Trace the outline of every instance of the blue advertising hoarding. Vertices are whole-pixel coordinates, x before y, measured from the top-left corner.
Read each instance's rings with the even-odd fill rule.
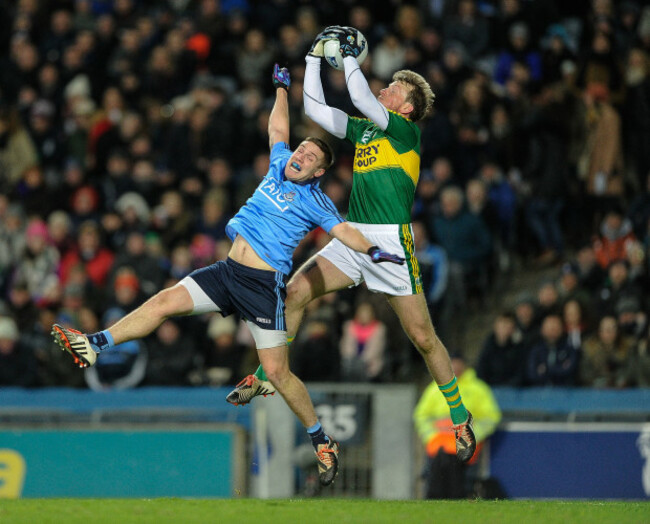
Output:
[[[238,490],[244,491],[242,469],[244,446],[236,428],[207,429],[135,429],[131,428],[102,430],[64,429],[47,430],[19,429],[0,431],[0,498],[38,497],[230,497]]]
[[[513,498],[650,499],[650,424],[578,423],[508,423],[504,429],[497,432],[490,438],[490,474],[499,480],[508,496]]]

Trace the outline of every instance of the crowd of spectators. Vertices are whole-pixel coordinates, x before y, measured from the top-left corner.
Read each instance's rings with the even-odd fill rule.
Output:
[[[495,318],[493,331],[485,341],[478,359],[477,375],[492,386],[581,386],[601,388],[650,387],[650,335],[648,331],[647,296],[650,290],[646,271],[644,267],[643,245],[635,239],[630,226],[617,212],[611,211],[605,217],[602,228],[602,237],[578,250],[574,258],[562,265],[556,276],[543,280],[534,294],[523,291],[517,299],[513,311],[503,311]]]
[[[267,126],[273,96],[270,75],[274,61],[290,67],[293,82],[290,93],[291,145],[306,135],[324,135],[302,112],[303,59],[315,35],[328,24],[346,24],[359,28],[369,40],[370,54],[362,67],[376,93],[397,69],[409,68],[426,76],[436,94],[435,112],[422,122],[422,167],[413,213],[415,238],[428,302],[443,342],[461,351],[468,313],[519,266],[562,267],[558,280],[541,284],[536,298],[521,298],[513,311],[500,313],[476,369],[490,384],[648,385],[648,261],[650,233],[650,9],[635,1],[435,0],[377,2],[338,0],[318,4],[297,0],[0,0],[0,385],[130,387],[139,384],[229,384],[256,366],[251,336],[233,319],[194,317],[168,320],[150,337],[101,356],[95,370],[82,374],[50,340],[49,328],[56,321],[91,333],[108,326],[160,289],[173,284],[196,268],[226,257],[229,245],[224,226],[266,173],[269,161]],[[362,290],[347,290],[311,303],[292,352],[297,373],[306,380],[399,380],[415,356],[385,305]],[[328,136],[338,158],[322,186],[344,214],[352,179],[352,146]],[[342,73],[325,66],[323,73],[327,103],[354,114]],[[296,250],[296,265],[329,240],[317,230]]]

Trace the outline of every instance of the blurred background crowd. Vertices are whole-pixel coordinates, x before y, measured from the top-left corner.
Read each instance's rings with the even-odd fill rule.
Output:
[[[362,66],[374,92],[387,85],[394,71],[407,68],[425,75],[436,94],[435,112],[422,122],[422,165],[413,213],[416,250],[433,319],[441,338],[491,385],[552,385],[620,388],[650,385],[648,314],[650,221],[650,9],[641,2],[604,0],[508,0],[332,1],[316,3],[295,0],[0,0],[0,385],[123,388],[144,385],[232,384],[258,366],[252,338],[239,319],[216,316],[169,319],[151,337],[103,352],[96,366],[82,373],[50,339],[50,326],[55,321],[91,333],[109,326],[160,289],[173,284],[196,268],[225,258],[230,245],[224,226],[266,173],[269,160],[267,126],[273,95],[270,75],[274,61],[291,68],[290,103],[292,146],[305,136],[324,133],[303,115],[304,56],[317,33],[329,24],[354,25],[367,37],[371,53]],[[383,299],[360,288],[329,295],[309,305],[303,327],[291,349],[294,371],[305,380],[401,381],[428,376]],[[352,147],[330,136],[338,158],[321,185],[344,214],[352,181]],[[354,114],[342,73],[323,65],[326,102]],[[481,344],[467,345],[474,314],[493,311],[494,327]],[[294,264],[300,264],[330,239],[318,229],[298,247]],[[520,273],[533,273],[536,283],[512,291]]]

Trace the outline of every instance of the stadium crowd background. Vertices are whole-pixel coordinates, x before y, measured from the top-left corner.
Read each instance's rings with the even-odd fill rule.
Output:
[[[161,288],[173,284],[196,268],[225,257],[229,247],[224,226],[266,173],[269,164],[267,126],[273,95],[270,74],[274,61],[290,67],[293,82],[290,93],[292,146],[305,136],[324,133],[304,116],[302,104],[304,57],[314,36],[328,24],[346,24],[359,28],[369,40],[370,56],[362,66],[375,93],[389,81],[393,72],[406,67],[425,75],[436,94],[435,113],[422,122],[422,170],[413,211],[417,253],[434,322],[444,342],[476,365],[479,376],[492,385],[544,385],[626,387],[650,385],[648,314],[650,223],[650,9],[640,2],[511,0],[332,1],[315,4],[293,0],[67,0],[0,0],[0,385],[118,388],[146,385],[231,384],[257,367],[252,338],[233,318],[190,317],[166,321],[151,337],[103,353],[96,366],[81,373],[50,339],[50,325],[56,321],[91,333],[111,324]],[[361,288],[330,295],[312,303],[292,351],[294,371],[305,380],[410,380],[427,376],[385,302]],[[352,148],[329,136],[338,158],[322,186],[344,213],[352,179]],[[494,330],[480,347],[465,347],[463,334],[471,327],[472,312],[495,306]],[[547,277],[537,287],[522,289],[513,305],[495,299],[521,268],[534,268]],[[323,66],[327,102],[354,115],[342,73]],[[295,263],[300,264],[329,240],[317,230],[296,250]]]

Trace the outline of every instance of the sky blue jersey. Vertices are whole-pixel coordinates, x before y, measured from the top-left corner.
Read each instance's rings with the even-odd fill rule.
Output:
[[[303,184],[294,183],[284,177],[284,170],[292,153],[287,143],[278,142],[271,149],[269,171],[247,202],[227,224],[226,233],[232,241],[237,235],[241,235],[261,258],[276,270],[288,275],[291,271],[293,252],[305,235],[310,231],[319,226],[329,233],[334,226],[344,221],[331,200],[319,187],[317,179]]]

